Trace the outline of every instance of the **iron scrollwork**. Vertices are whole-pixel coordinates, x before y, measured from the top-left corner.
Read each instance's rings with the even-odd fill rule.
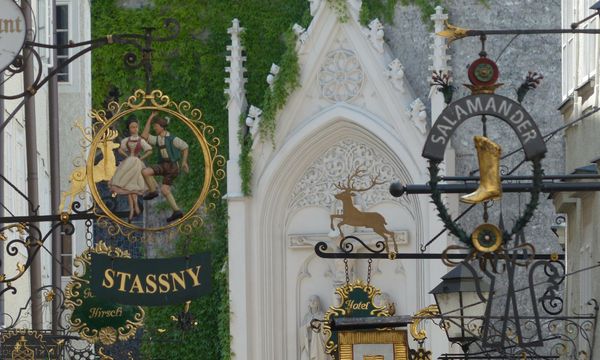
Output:
[[[12,275],[0,274],[0,282],[5,284],[4,288],[0,290],[0,296],[9,291],[13,294],[16,294],[17,290],[11,283],[20,278],[28,270],[44,243],[52,234],[55,230],[60,228],[65,234],[70,235],[74,233],[75,229],[73,224],[67,216],[59,222],[54,223],[44,235],[40,228],[32,223],[14,223],[0,227],[0,243],[6,243],[5,248],[5,254],[12,257],[16,257],[20,254],[24,254],[26,258],[24,263],[17,262],[16,270]],[[16,236],[10,241],[9,236]]]

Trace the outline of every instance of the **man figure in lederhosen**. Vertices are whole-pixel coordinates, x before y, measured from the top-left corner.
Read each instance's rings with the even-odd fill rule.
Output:
[[[157,184],[153,176],[163,176],[161,192],[169,204],[173,211],[172,215],[167,218],[167,222],[171,222],[183,217],[183,213],[177,204],[171,192],[171,186],[176,177],[179,175],[179,161],[181,161],[181,169],[187,173],[189,172],[188,159],[188,144],[180,138],[172,135],[166,130],[168,123],[166,119],[157,116],[157,112],[155,110],[150,116],[141,135],[149,144],[158,148],[158,163],[145,168],[141,171],[149,190],[143,197],[144,200],[148,200],[158,197]],[[150,135],[150,128],[151,124],[156,135]]]

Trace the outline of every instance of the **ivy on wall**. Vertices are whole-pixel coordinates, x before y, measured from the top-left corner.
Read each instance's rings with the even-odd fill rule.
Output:
[[[273,83],[273,88],[267,87],[265,90],[262,105],[260,106],[262,110],[262,116],[259,125],[259,132],[261,140],[269,139],[274,144],[274,138],[276,126],[276,117],[277,113],[286,103],[288,97],[299,85],[299,79],[300,71],[297,54],[295,48],[297,39],[294,33],[289,29],[283,34],[285,45],[285,49],[279,62],[280,71]],[[242,192],[246,195],[251,195],[252,157],[251,152],[253,141],[252,136],[244,131],[246,126],[244,113],[240,119],[240,130],[239,137],[241,145],[240,164],[240,168],[242,183]]]
[[[228,148],[228,131],[225,89],[226,46],[232,42],[227,32],[233,18],[238,18],[246,31],[243,41],[247,58],[246,67],[248,103],[263,104],[268,86],[265,79],[272,62],[285,64],[282,58],[286,50],[286,39],[283,35],[295,23],[306,24],[309,3],[305,0],[206,0],[201,2],[178,0],[148,0],[147,6],[136,9],[121,9],[118,0],[92,0],[92,37],[96,38],[115,33],[143,33],[143,27],[153,26],[159,34],[163,19],[176,18],[182,28],[177,40],[153,43],[153,77],[152,88],[161,90],[175,102],[188,101],[203,112],[203,121],[215,128],[214,135],[221,139],[220,153],[227,156]],[[193,301],[190,310],[198,320],[198,326],[189,332],[177,331],[171,317],[182,311],[182,306],[150,307],[146,309],[146,329],[142,349],[142,359],[224,359],[230,359],[229,302],[227,271],[227,210],[225,201],[216,203],[216,209],[209,211],[203,227],[190,236],[178,239],[174,256],[189,252],[211,251],[213,260],[213,291],[208,295]],[[92,94],[93,108],[99,109],[111,86],[117,86],[123,95],[120,101],[124,101],[134,90],[145,87],[143,71],[126,69],[123,64],[123,56],[128,51],[138,51],[132,47],[114,45],[96,49],[92,54]],[[197,186],[193,176],[178,176],[173,188],[177,201],[182,208],[189,208],[197,197]],[[202,171],[200,157],[194,162],[191,153],[199,153],[199,149],[182,124],[174,123],[169,130],[186,140],[190,146],[190,167],[192,171]],[[281,92],[292,91],[288,87],[275,91],[270,101],[277,108]],[[138,113],[143,123],[149,114]],[[226,192],[224,180],[220,185],[222,195]],[[284,79],[288,78],[283,69],[279,76]]]
[[[435,7],[440,5],[446,7],[447,0],[363,0],[359,16],[359,20],[362,25],[367,26],[370,21],[378,17],[382,21],[391,24],[393,23],[395,9],[398,3],[403,6],[413,5],[420,9],[422,21],[425,23],[431,23],[430,16],[435,13]],[[488,0],[474,0],[474,2],[478,2],[485,5],[488,3]]]
[[[233,18],[238,18],[246,31],[243,36],[243,45],[246,53],[247,101],[263,109],[260,131],[262,140],[273,139],[277,112],[284,106],[288,96],[298,85],[299,67],[291,27],[295,22],[307,27],[310,20],[308,0],[213,0],[195,1],[173,0],[148,0],[146,6],[138,9],[124,9],[118,6],[118,0],[91,0],[92,38],[117,33],[141,33],[146,26],[161,28],[161,19],[176,18],[181,26],[181,34],[175,41],[153,43],[153,88],[160,89],[174,101],[189,101],[193,106],[202,110],[204,122],[215,127],[215,135],[221,139],[220,153],[227,156],[228,148],[228,131],[225,89],[226,46],[231,44],[227,31]],[[147,308],[146,325],[149,330],[165,329],[164,334],[146,332],[142,352],[144,359],[197,359],[200,354],[203,359],[230,359],[229,304],[228,287],[227,272],[227,211],[225,202],[218,202],[215,210],[208,212],[204,227],[190,237],[178,239],[177,253],[209,251],[213,254],[213,290],[211,294],[193,301],[190,310],[198,319],[199,324],[193,331],[182,333],[174,331],[171,316],[180,313],[182,306],[156,307]],[[123,65],[123,56],[127,50],[138,51],[134,48],[108,46],[92,52],[93,108],[102,108],[102,103],[111,86],[117,86],[124,95],[123,101],[137,89],[145,87],[142,70],[128,70]],[[398,0],[363,0],[360,21],[366,23],[376,17],[391,23]],[[240,161],[244,193],[249,194],[252,166],[251,150],[252,139],[243,130],[240,134],[242,153]],[[190,176],[180,176],[174,187],[175,196],[182,208],[189,208],[196,199],[197,185]],[[426,19],[441,0],[400,0],[401,5],[413,4],[419,7]],[[181,124],[174,124],[170,130],[188,140],[191,153],[199,152],[199,147]],[[272,62],[279,64],[281,69],[271,92],[265,80]],[[190,160],[191,169],[201,171],[200,157]],[[334,4],[347,3],[341,0],[327,0]],[[245,129],[245,116],[241,116],[241,128]],[[225,193],[225,182],[221,182],[221,194]],[[148,114],[137,114],[144,121]]]

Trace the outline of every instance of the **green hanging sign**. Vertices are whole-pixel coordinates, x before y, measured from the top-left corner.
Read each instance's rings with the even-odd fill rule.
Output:
[[[135,305],[171,305],[185,302],[209,293],[211,286],[211,265],[210,254],[206,253],[174,258],[160,259],[133,259],[94,253],[91,257],[92,276],[91,289],[96,297],[124,304]]]
[[[326,339],[326,353],[336,356],[339,349],[339,333],[332,330],[329,324],[333,317],[361,317],[390,316],[386,307],[379,307],[374,304],[374,297],[381,294],[380,290],[359,280],[345,285],[336,289],[336,294],[340,299],[340,307],[332,306],[325,315],[323,329],[323,333]]]
[[[83,339],[91,343],[100,343],[108,345],[134,337],[138,328],[143,325],[144,313],[143,309],[138,306],[125,305],[101,299],[95,296],[90,285],[92,281],[91,260],[91,253],[97,253],[106,254],[113,257],[129,257],[128,252],[118,248],[111,248],[101,241],[93,248],[88,249],[75,259],[75,266],[80,267],[83,272],[75,272],[65,290],[66,299],[65,306],[72,311],[70,322],[71,331],[78,332]]]

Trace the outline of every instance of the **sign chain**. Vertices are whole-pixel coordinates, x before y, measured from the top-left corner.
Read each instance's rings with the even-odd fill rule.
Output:
[[[348,263],[348,259],[346,257],[344,260],[345,272],[345,276],[346,284],[347,286],[350,282],[349,275]]]
[[[92,248],[93,246],[93,240],[91,228],[92,228],[92,224],[93,224],[91,219],[88,219],[85,221],[86,231],[85,237],[86,241],[86,246],[87,244],[88,248]]]
[[[369,286],[371,281],[372,265],[373,259],[371,258],[369,258],[368,261],[367,279],[367,286]]]

